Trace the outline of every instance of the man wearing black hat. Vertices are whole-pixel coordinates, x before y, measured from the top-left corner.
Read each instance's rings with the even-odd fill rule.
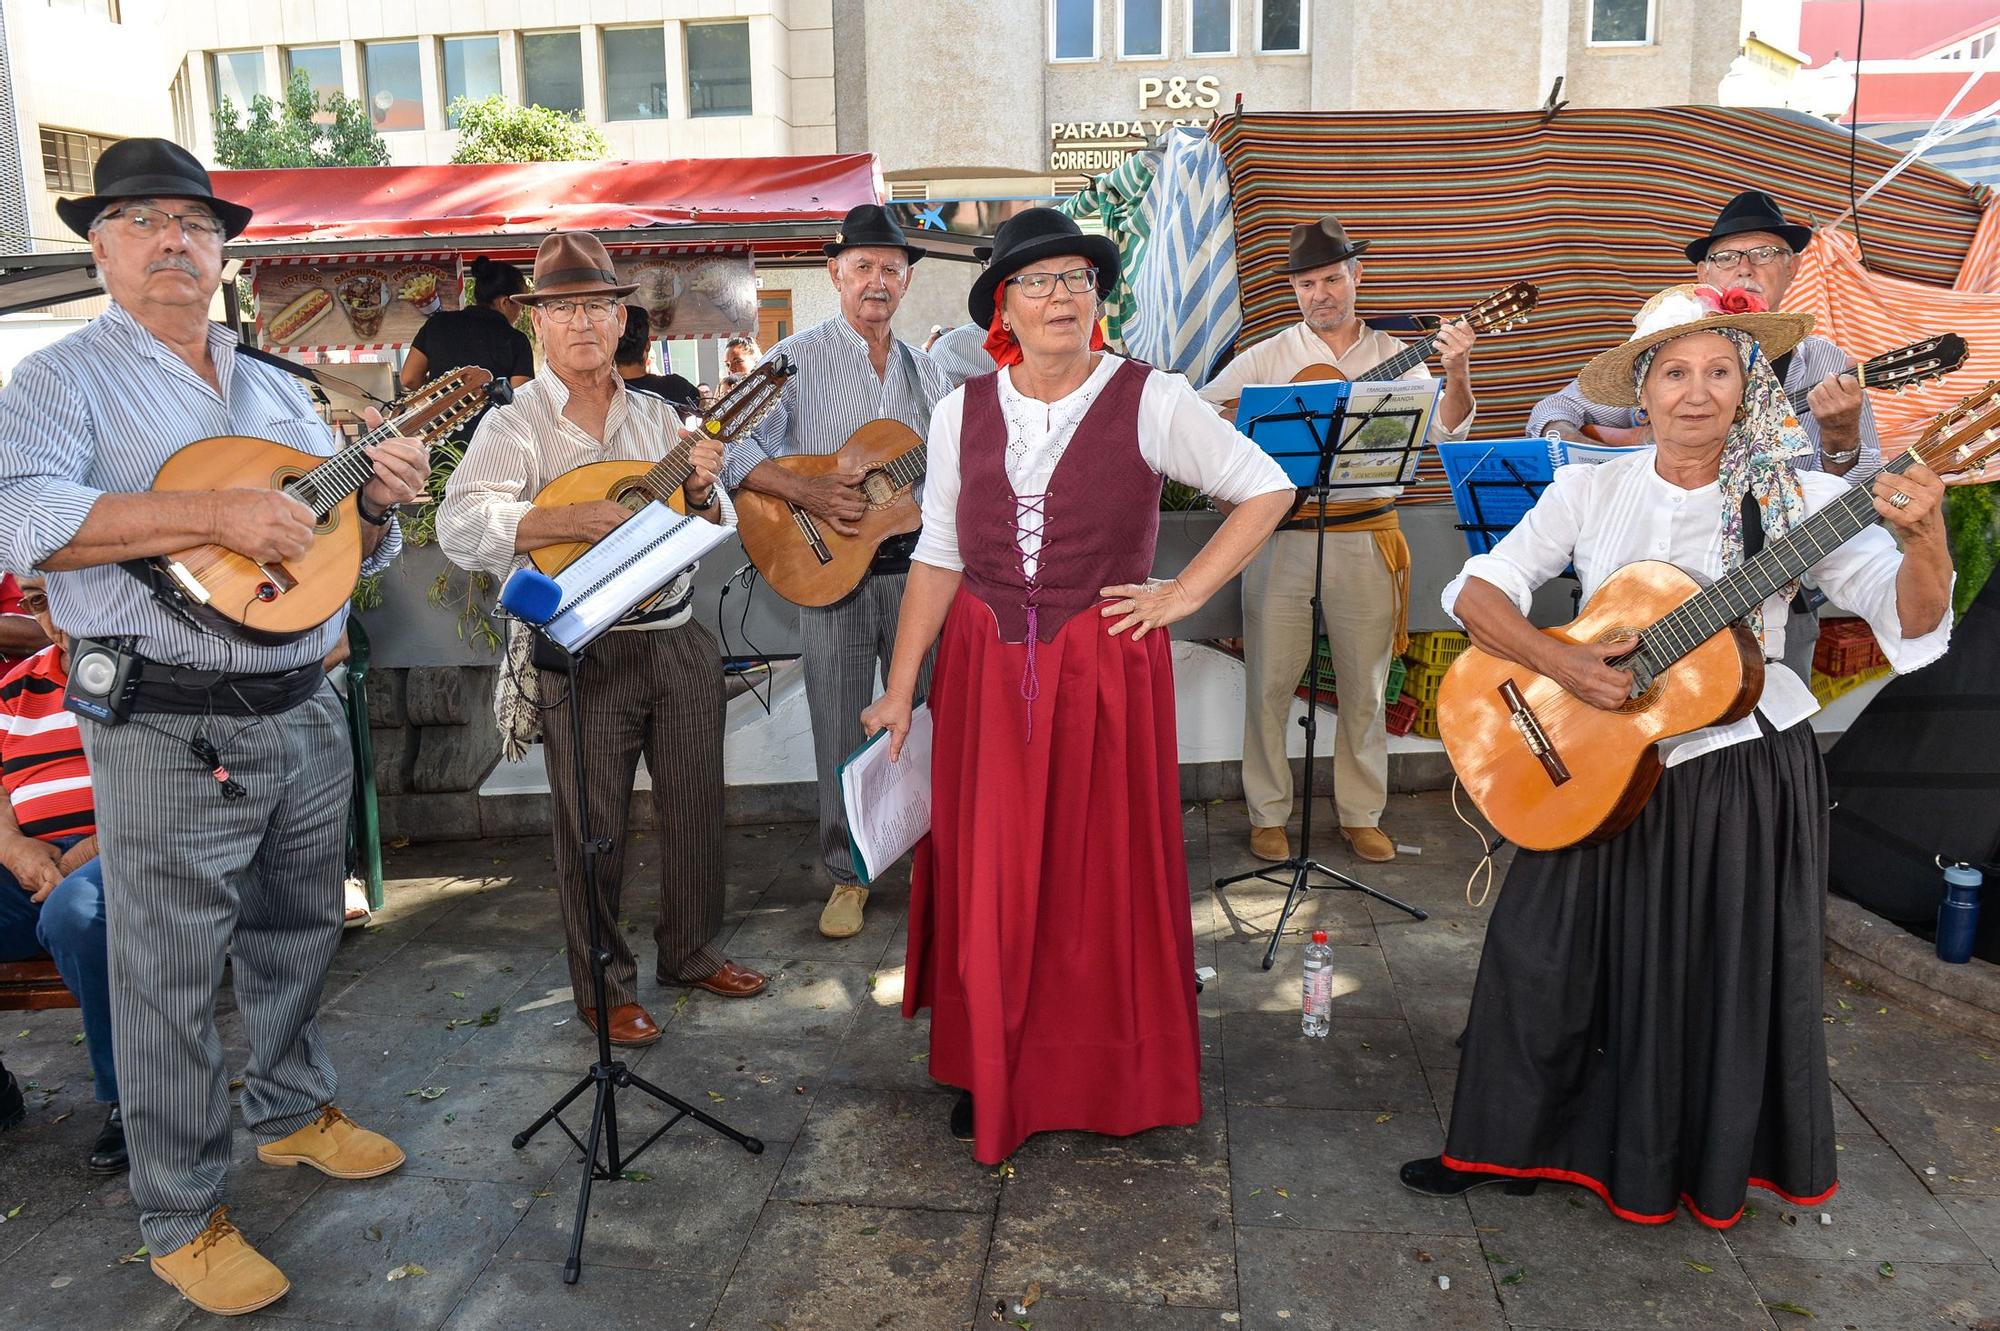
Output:
[[[923,251],[912,245],[886,208],[870,204],[851,209],[834,241],[824,246],[829,276],[839,296],[840,314],[781,340],[769,354],[785,353],[799,372],[786,382],[779,405],[754,429],[728,447],[724,484],[775,495],[811,513],[840,534],[849,536],[866,508],[854,474],[805,479],[771,462],[780,456],[836,453],[857,429],[875,419],[893,419],[926,436],[935,404],[954,386],[926,353],[896,338],[890,324]],[[818,779],[821,863],[833,889],[819,925],[825,937],[844,938],[860,933],[867,895],[852,866],[837,764],[863,740],[859,714],[874,699],[877,668],[887,677],[902,597],[917,532],[882,542],[869,575],[855,592],[833,606],[800,608],[800,636]]]
[[[1388,793],[1384,694],[1392,660],[1406,645],[1410,555],[1394,508],[1401,486],[1342,491],[1341,501],[1325,505],[1324,611],[1332,665],[1341,683],[1333,797],[1342,835],[1358,858],[1379,862],[1394,859],[1396,845],[1378,826]],[[1247,679],[1243,779],[1251,826],[1250,849],[1259,858],[1283,862],[1290,854],[1286,825],[1292,813],[1293,785],[1285,738],[1296,686],[1313,653],[1311,608],[1318,513],[1301,492],[1301,503],[1243,574],[1244,651]],[[1201,396],[1219,405],[1236,399],[1246,384],[1285,384],[1306,366],[1329,365],[1350,380],[1361,380],[1402,350],[1404,343],[1358,318],[1354,307],[1367,241],[1351,241],[1337,219],[1330,216],[1292,228],[1288,275],[1302,320],[1243,352],[1201,390]],[[1463,440],[1477,410],[1469,382],[1469,355],[1476,334],[1462,321],[1442,327],[1437,342],[1446,382],[1430,429],[1433,440]],[[1421,364],[1408,377],[1429,377]]]
[[[1794,400],[1804,394],[1810,410],[1800,420],[1816,451],[1798,460],[1801,466],[1856,479],[1872,475],[1882,462],[1876,424],[1865,394],[1847,370],[1855,363],[1826,337],[1808,336],[1787,355],[1774,359],[1771,365]],[[1695,268],[1695,282],[1725,290],[1735,288],[1758,294],[1769,309],[1778,310],[1795,270],[1797,256],[1811,242],[1811,229],[1787,221],[1776,201],[1766,192],[1752,190],[1739,193],[1722,209],[1710,232],[1689,242],[1683,251]],[[1606,442],[1638,445],[1651,439],[1640,410],[1592,403],[1575,380],[1539,402],[1530,415],[1528,429],[1532,435],[1581,440],[1583,426],[1594,426]],[[1818,632],[1816,608],[1809,612],[1803,593],[1786,636],[1785,663],[1804,679],[1810,679]]]
[[[303,555],[314,537],[314,511],[282,491],[258,488],[155,494],[148,489],[162,463],[184,444],[218,435],[252,435],[326,457],[336,446],[296,379],[234,352],[235,335],[206,317],[221,280],[224,241],[248,225],[250,210],[218,197],[196,159],[164,139],[129,139],[110,147],[96,165],[94,195],[56,203],[63,222],[88,239],[111,304],[95,321],[23,361],[0,401],[0,566],[45,569],[52,619],[74,638],[121,645],[139,661],[130,724],[82,722],[104,865],[112,1018],[135,1201],[153,1271],[209,1312],[247,1313],[284,1295],[286,1277],[249,1245],[221,1205],[232,1152],[227,1078],[214,1005],[226,955],[251,1046],[240,1105],[265,1165],[308,1165],[336,1178],[371,1178],[399,1167],[404,1154],[386,1138],[357,1126],[333,1104],[334,1066],[315,1019],[325,973],[343,929],[342,881],[351,763],[344,713],[319,664],[344,634],[344,612],[294,641],[270,644],[172,616],[121,563],[215,543],[269,563]],[[375,473],[358,494],[358,516],[336,509],[334,522],[361,520],[363,572],[382,569],[401,546],[393,508],[422,494],[429,461],[420,441],[394,440],[367,449]]]

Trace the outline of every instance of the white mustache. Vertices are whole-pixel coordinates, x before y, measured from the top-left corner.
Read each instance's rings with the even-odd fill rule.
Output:
[[[199,277],[198,272],[192,262],[183,256],[173,255],[155,261],[149,264],[146,270],[148,274],[170,269],[176,269],[191,277]]]

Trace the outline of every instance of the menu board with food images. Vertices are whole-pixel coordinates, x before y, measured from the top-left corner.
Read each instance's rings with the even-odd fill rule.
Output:
[[[261,343],[267,348],[308,349],[358,348],[408,345],[431,314],[459,308],[461,286],[456,255],[401,256],[391,261],[272,261],[257,265],[253,281]]]
[[[633,253],[613,258],[621,283],[637,283],[637,290],[623,299],[648,311],[652,337],[672,339],[712,338],[756,334],[758,308],[754,265],[748,252],[690,253],[684,250],[673,254]]]

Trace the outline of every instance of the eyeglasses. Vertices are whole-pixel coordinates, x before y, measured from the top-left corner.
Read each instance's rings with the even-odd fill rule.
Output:
[[[575,322],[580,312],[590,323],[603,323],[609,321],[620,308],[619,302],[606,299],[585,300],[556,300],[541,304],[540,308],[551,318],[561,323],[567,324]]]
[[[1099,284],[1096,268],[1087,266],[1066,271],[1060,274],[1030,273],[1010,277],[1007,282],[1016,285],[1023,295],[1031,299],[1042,299],[1051,295],[1058,279],[1070,293],[1081,294],[1095,290]]]
[[[1727,249],[1710,251],[1705,259],[1706,263],[1717,268],[1732,269],[1738,266],[1741,261],[1748,259],[1754,266],[1764,267],[1776,262],[1779,258],[1791,256],[1794,252],[1784,246],[1766,245],[1747,249]]]
[[[45,594],[38,592],[23,592],[21,596],[21,607],[23,612],[29,614],[38,614],[48,610],[48,602]]]
[[[212,214],[200,213],[177,214],[146,206],[132,206],[105,214],[105,219],[122,220],[130,233],[143,238],[161,234],[169,222],[178,223],[183,237],[191,240],[212,241],[222,239],[225,230],[223,222]]]

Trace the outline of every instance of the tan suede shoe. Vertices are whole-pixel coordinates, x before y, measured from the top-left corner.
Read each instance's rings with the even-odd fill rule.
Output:
[[[1291,857],[1286,829],[1282,826],[1270,827],[1251,827],[1249,841],[1251,853],[1259,859],[1274,862],[1283,862]]]
[[[276,1266],[257,1252],[227,1218],[226,1207],[217,1207],[203,1231],[191,1242],[167,1254],[151,1258],[150,1266],[155,1274],[176,1288],[187,1300],[207,1312],[227,1316],[246,1314],[265,1307],[289,1292],[289,1281]]]
[[[835,939],[849,938],[859,934],[863,927],[863,910],[869,895],[868,889],[856,885],[837,884],[819,920],[819,930],[823,936]]]
[[[257,1156],[264,1163],[280,1166],[309,1165],[332,1177],[351,1180],[371,1178],[390,1172],[405,1162],[404,1152],[382,1135],[358,1126],[333,1104],[327,1104],[316,1121],[287,1136],[257,1146]]]
[[[1389,862],[1396,858],[1395,844],[1377,827],[1352,828],[1343,826],[1340,830],[1353,853],[1362,860],[1373,862]]]

